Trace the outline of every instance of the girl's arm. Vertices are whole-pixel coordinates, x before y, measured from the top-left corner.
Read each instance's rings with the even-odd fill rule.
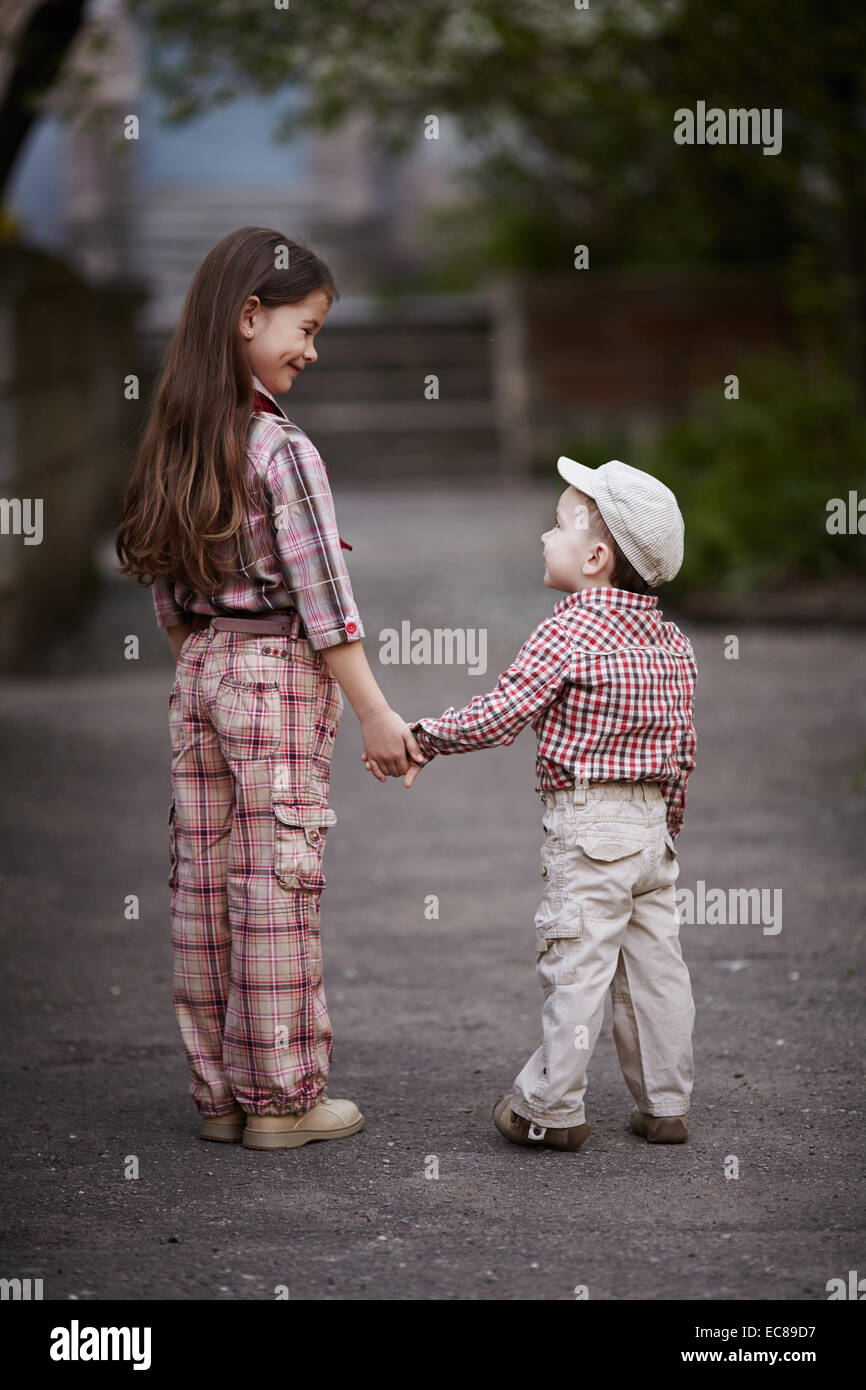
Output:
[[[320,655],[341,686],[361,724],[365,758],[373,761],[381,771],[375,773],[379,781],[386,781],[388,776],[404,775],[412,765],[410,758],[422,765],[426,760],[408,725],[388,704],[369,666],[361,641],[357,640],[320,649]]]
[[[186,638],[193,630],[193,624],[186,622],[165,629],[175,662],[177,662],[180,650]]]

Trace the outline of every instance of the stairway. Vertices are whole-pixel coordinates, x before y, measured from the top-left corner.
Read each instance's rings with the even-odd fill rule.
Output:
[[[310,436],[335,478],[346,484],[355,479],[374,484],[428,484],[494,475],[501,469],[495,391],[493,302],[486,296],[421,296],[386,305],[363,296],[345,296],[335,303],[316,341],[318,360],[279,401],[288,416]],[[146,356],[154,370],[167,342],[164,330],[146,333]],[[438,377],[439,399],[425,400],[425,381],[431,375]]]

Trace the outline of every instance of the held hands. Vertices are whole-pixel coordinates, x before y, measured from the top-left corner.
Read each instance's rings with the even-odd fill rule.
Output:
[[[404,786],[410,787],[427,760],[408,725],[394,710],[386,709],[370,716],[362,722],[364,749],[361,759],[366,769],[380,781],[385,782],[388,776],[404,776]]]

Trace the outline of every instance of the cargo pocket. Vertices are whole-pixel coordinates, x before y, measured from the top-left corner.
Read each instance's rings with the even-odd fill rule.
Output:
[[[537,952],[545,952],[550,941],[561,938],[580,939],[583,933],[583,917],[580,903],[569,899],[566,889],[566,872],[565,853],[554,838],[548,837],[542,846],[540,872],[544,887],[542,898],[534,918],[536,932]]]
[[[170,868],[168,882],[168,886],[175,887],[177,880],[177,857],[176,834],[176,823],[175,818],[176,812],[175,801],[172,796],[168,814],[168,825]]]
[[[322,869],[322,858],[328,827],[337,821],[336,814],[331,808],[324,806],[273,801],[274,825],[274,873],[284,887],[319,893],[325,888],[326,882]]]
[[[280,715],[281,709],[279,688],[276,681],[246,682],[227,676],[220,681],[211,711],[211,718],[226,758],[235,761],[252,761],[272,756],[280,748],[281,734]]]
[[[536,970],[545,991],[555,987],[574,983],[578,976],[578,962],[575,952],[575,943],[580,941],[580,936],[564,937],[557,936],[549,940],[539,939]]]

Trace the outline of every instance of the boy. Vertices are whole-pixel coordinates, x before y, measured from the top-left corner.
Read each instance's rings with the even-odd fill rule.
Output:
[[[694,1009],[688,972],[679,945],[674,887],[679,873],[674,840],[682,827],[687,779],[694,765],[693,697],[697,673],[692,645],[673,623],[664,622],[650,588],[673,578],[682,564],[684,523],[674,496],[659,480],[616,459],[593,471],[563,456],[557,470],[569,485],[558,501],[555,527],[543,535],[546,585],[567,595],[534,631],[491,693],[410,726],[426,757],[510,743],[530,720],[538,738],[536,789],[544,801],[541,871],[545,890],[536,916],[537,972],[544,988],[543,1041],[493,1110],[496,1127],[509,1141],[530,1146],[577,1151],[590,1131],[584,1115],[585,1074],[602,1024],[605,992],[611,988],[614,1037],[624,1078],[636,1102],[630,1128],[650,1142],[684,1143],[693,1082],[692,1036]],[[403,781],[410,787],[421,767],[413,767]]]

